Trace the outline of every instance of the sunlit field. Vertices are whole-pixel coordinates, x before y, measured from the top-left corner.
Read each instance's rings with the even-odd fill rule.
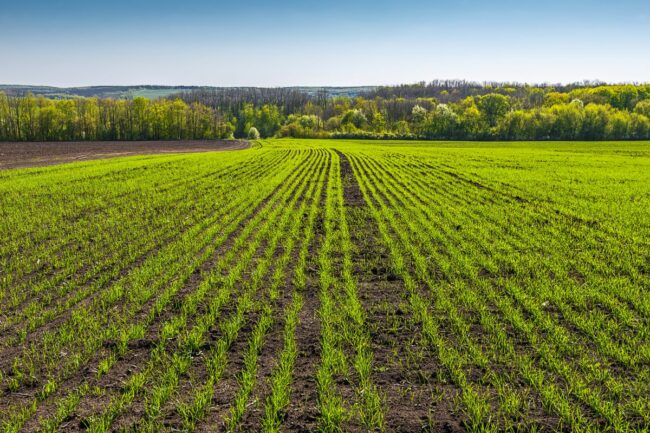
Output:
[[[546,142],[486,143],[275,139],[259,141],[247,149],[224,152],[138,156],[0,171],[0,430],[5,432],[108,431],[168,432],[249,431],[279,432],[550,431],[632,432],[650,429],[650,142]]]

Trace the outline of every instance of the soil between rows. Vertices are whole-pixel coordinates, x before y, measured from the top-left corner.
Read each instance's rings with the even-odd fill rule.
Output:
[[[243,140],[185,140],[181,141],[119,141],[103,142],[99,141],[77,142],[0,142],[0,169],[20,168],[51,165],[63,163],[125,156],[151,154],[200,152],[215,151],[240,150],[250,147],[250,143]]]

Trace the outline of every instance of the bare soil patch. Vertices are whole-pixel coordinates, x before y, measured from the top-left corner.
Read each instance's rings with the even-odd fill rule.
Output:
[[[38,166],[44,166],[63,163],[133,155],[200,152],[214,151],[241,150],[249,147],[250,143],[243,140],[189,140],[185,141],[110,141],[100,142],[96,141],[88,142],[0,142],[0,169],[20,168]]]

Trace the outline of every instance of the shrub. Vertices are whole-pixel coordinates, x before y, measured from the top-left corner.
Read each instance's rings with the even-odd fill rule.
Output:
[[[256,127],[251,127],[249,130],[247,135],[248,139],[251,139],[256,140],[260,138],[260,134]]]

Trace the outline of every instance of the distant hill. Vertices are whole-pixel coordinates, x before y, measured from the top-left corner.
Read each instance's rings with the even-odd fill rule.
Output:
[[[140,96],[150,99],[165,97],[178,93],[201,89],[224,89],[224,87],[202,86],[166,86],[150,85],[128,86],[99,86],[63,88],[46,86],[16,85],[0,85],[0,91],[12,96],[23,96],[29,93],[60,99],[79,97],[93,97],[123,99],[130,99]],[[307,86],[301,87],[289,87],[312,96],[325,89],[329,96],[348,96],[352,97],[375,90],[375,86],[341,87],[311,87]]]

